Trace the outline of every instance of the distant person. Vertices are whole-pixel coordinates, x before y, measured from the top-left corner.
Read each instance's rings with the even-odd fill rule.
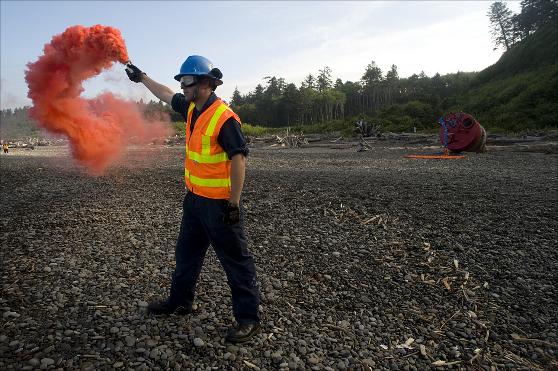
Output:
[[[9,146],[7,142],[4,142],[2,145],[3,150],[4,154],[8,154],[9,152]]]
[[[186,146],[185,179],[187,191],[183,204],[183,218],[175,250],[176,267],[173,275],[169,297],[165,300],[148,304],[148,312],[157,315],[175,314],[180,315],[191,313],[196,285],[208,246],[212,245],[225,271],[232,294],[233,311],[237,324],[229,330],[225,340],[232,342],[245,342],[260,331],[259,303],[260,297],[254,260],[248,248],[243,229],[243,215],[241,211],[241,196],[245,175],[245,159],[248,154],[246,142],[240,128],[240,119],[213,91],[222,84],[222,73],[207,59],[201,56],[189,56],[182,65],[179,73],[174,78],[179,81],[183,94],[174,92],[169,88],[153,80],[133,64],[128,64],[126,71],[131,81],[144,84],[157,98],[171,105],[174,110],[182,115],[186,122]]]

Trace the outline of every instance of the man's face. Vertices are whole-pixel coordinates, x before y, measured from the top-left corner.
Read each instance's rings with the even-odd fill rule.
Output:
[[[193,96],[196,86],[198,82],[195,76],[191,76],[187,75],[181,77],[180,82],[181,87],[185,96],[188,100],[192,100]]]

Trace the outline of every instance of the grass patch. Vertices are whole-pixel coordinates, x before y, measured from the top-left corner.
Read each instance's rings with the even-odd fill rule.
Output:
[[[272,128],[255,125],[250,124],[246,123],[243,123],[241,127],[243,133],[247,136],[253,136],[258,137],[262,136],[271,135],[278,132],[280,128]]]

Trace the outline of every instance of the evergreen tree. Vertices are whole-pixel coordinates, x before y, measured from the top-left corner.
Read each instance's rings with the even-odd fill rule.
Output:
[[[497,1],[492,4],[488,14],[490,21],[490,25],[491,29],[490,32],[495,45],[494,51],[500,46],[504,46],[507,51],[514,43],[514,32],[513,13],[508,9],[506,4],[501,1]]]
[[[334,89],[340,90],[343,86],[343,83],[341,79],[339,78],[337,78],[334,85]]]
[[[279,103],[278,110],[280,117],[280,122],[289,126],[294,123],[301,124],[303,123],[297,120],[297,114],[300,108],[300,94],[297,88],[294,83],[288,83],[285,88],[283,95]]]
[[[267,84],[264,95],[268,98],[273,99],[273,98],[277,98],[281,96],[283,88],[284,88],[284,79],[279,79],[274,76],[268,76],[264,78],[266,80]]]
[[[333,88],[332,87],[331,69],[327,66],[326,66],[321,70],[320,69],[319,74],[317,80],[317,87],[318,91],[322,91]]]
[[[243,103],[243,98],[239,90],[238,91],[238,87],[235,87],[235,89],[232,95],[231,102],[231,106],[236,107],[238,107],[242,105]]]
[[[399,80],[398,72],[397,67],[394,63],[391,67],[390,71],[387,72],[385,80],[389,82],[393,82]]]
[[[372,61],[366,68],[365,72],[362,77],[361,79],[363,83],[364,86],[371,86],[378,82],[382,81],[383,77],[382,76],[382,70],[376,65],[375,61]]]
[[[258,84],[255,88],[253,95],[256,101],[261,99],[263,97],[264,89],[262,85],[260,84]]]
[[[314,89],[316,88],[316,82],[314,77],[312,74],[308,74],[305,79],[302,83],[301,87],[303,88]]]

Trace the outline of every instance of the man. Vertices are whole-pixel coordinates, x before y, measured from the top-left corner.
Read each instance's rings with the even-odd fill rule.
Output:
[[[192,312],[195,288],[207,249],[211,243],[226,273],[232,296],[233,311],[237,324],[228,331],[226,339],[231,342],[243,342],[251,339],[260,329],[259,304],[259,291],[254,260],[248,249],[243,230],[243,217],[240,206],[245,174],[245,158],[248,153],[245,140],[240,128],[240,118],[213,93],[222,82],[222,73],[206,58],[199,56],[189,56],[182,65],[175,79],[180,82],[183,94],[173,92],[170,88],[156,82],[134,65],[128,63],[126,71],[131,81],[143,83],[157,98],[171,105],[174,110],[182,114],[186,122],[186,145],[185,178],[187,191],[183,204],[183,218],[175,250],[176,267],[174,272],[169,296],[166,300],[152,303],[148,306],[149,312],[156,315],[184,315]]]

